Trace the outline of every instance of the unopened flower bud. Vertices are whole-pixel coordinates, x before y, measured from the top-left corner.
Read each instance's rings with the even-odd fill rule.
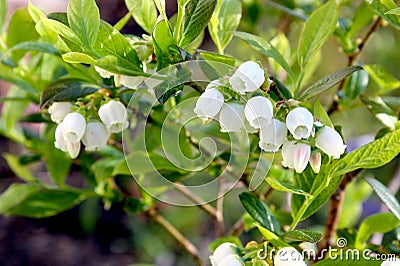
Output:
[[[84,117],[80,114],[76,112],[74,112],[66,115],[62,123],[62,128],[61,126],[63,136],[66,142],[69,143],[75,143],[80,141],[85,131],[86,126],[86,122]]]
[[[265,74],[263,70],[258,63],[251,61],[243,62],[229,80],[233,90],[241,94],[245,94],[245,92],[251,92],[256,90],[264,83],[265,79]]]
[[[252,98],[248,101],[247,102],[245,106],[245,114],[246,118],[251,126],[258,129],[262,127],[267,125],[269,123],[273,116],[273,108],[272,104],[270,100],[262,96],[257,96]]]
[[[77,142],[67,142],[67,150],[71,158],[74,159],[78,157],[81,145],[81,142],[79,141]]]
[[[205,121],[216,116],[220,111],[224,102],[224,97],[223,95],[218,89],[214,88],[210,88],[205,91],[198,99],[195,106],[194,111],[197,115],[200,118]]]
[[[313,116],[310,111],[303,107],[297,107],[289,112],[286,118],[286,125],[288,129],[295,139],[307,139],[313,132]]]
[[[236,103],[227,103],[222,106],[219,116],[219,121],[221,128],[221,132],[239,132],[243,129],[246,129],[245,121],[244,106],[240,104]]]
[[[279,249],[277,253],[274,257],[274,266],[307,266],[301,254],[295,248],[291,247],[284,247],[280,249]]]
[[[321,153],[319,152],[317,152],[312,155],[311,156],[309,160],[312,170],[313,168],[314,173],[319,173],[321,165]]]
[[[101,106],[99,109],[98,113],[101,120],[105,125],[107,127],[108,131],[112,133],[116,133],[120,132],[128,127],[129,123],[125,114],[126,113],[126,109],[124,105],[120,102],[115,100],[112,100],[107,103]]]
[[[65,117],[70,111],[72,104],[69,102],[53,102],[49,108],[48,109],[49,114],[52,121],[57,123],[59,124]]]
[[[100,122],[89,122],[88,124],[87,122],[85,133],[82,138],[82,141],[85,146],[86,151],[94,151],[105,147],[110,134],[109,133],[104,124]]]
[[[335,130],[327,126],[325,126],[319,131],[316,137],[315,142],[317,147],[329,156],[331,156],[336,159],[340,158],[340,157],[344,152],[346,148],[346,145],[344,145],[342,138],[339,133]]]

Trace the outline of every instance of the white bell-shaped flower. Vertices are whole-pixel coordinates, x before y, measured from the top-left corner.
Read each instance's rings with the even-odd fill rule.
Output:
[[[127,119],[125,106],[120,102],[115,100],[112,100],[107,103],[101,106],[99,109],[98,113],[101,120],[106,126],[109,132],[113,133],[117,133],[120,132],[128,127],[129,123]]]
[[[233,254],[226,256],[221,262],[216,265],[218,266],[243,266],[245,265],[244,262],[240,256],[236,254]]]
[[[86,122],[84,117],[80,114],[76,112],[72,112],[74,113],[68,113],[63,120],[61,130],[62,128],[62,134],[64,138],[67,143],[75,143],[80,141],[85,131],[86,126]]]
[[[279,249],[277,253],[275,254],[274,259],[274,266],[307,266],[301,253],[296,250],[295,248],[291,247],[284,247],[280,249]]]
[[[270,100],[265,97],[261,96],[256,96],[247,101],[246,105],[245,106],[245,114],[246,118],[251,126],[258,129],[262,127],[267,125],[269,123],[273,116],[273,106]]]
[[[243,129],[246,129],[245,118],[244,110],[244,106],[240,104],[236,103],[225,103],[222,107],[219,116],[219,121],[221,129],[221,132],[239,132]]]
[[[282,122],[276,119],[272,119],[266,126],[260,128],[260,136],[259,147],[263,150],[267,152],[274,152],[278,151],[278,150],[283,143],[286,137],[287,133],[287,129],[285,123]]]
[[[327,126],[326,126],[319,130],[317,135],[315,141],[317,147],[329,156],[331,156],[336,159],[340,158],[340,157],[344,152],[346,148],[346,145],[344,145],[342,138],[339,133],[335,130]]]
[[[80,141],[76,142],[67,142],[67,150],[71,158],[74,159],[78,157],[80,151],[81,143]]]
[[[82,138],[82,141],[85,146],[86,151],[94,151],[105,147],[110,134],[109,133],[104,124],[100,122],[89,122],[86,124],[86,128],[85,133]]]
[[[311,149],[310,145],[303,143],[297,143],[294,141],[286,141],[283,143],[282,150],[282,165],[289,168],[293,168],[298,173],[302,173],[306,167],[310,158],[311,150]]]
[[[313,134],[313,116],[310,111],[303,107],[297,107],[289,112],[286,118],[286,125],[288,129],[295,139],[306,139],[311,135]]]
[[[58,123],[58,124],[61,123],[61,122],[70,111],[72,104],[69,102],[53,102],[48,109],[49,114],[52,121]]]
[[[67,152],[67,142],[66,142],[62,133],[62,123],[61,123],[56,127],[55,134],[55,140],[54,144],[56,148],[61,150],[65,152]]]
[[[252,61],[248,61],[241,64],[233,75],[230,77],[229,82],[231,85],[233,90],[241,94],[245,94],[247,92],[251,92],[256,90],[264,83],[265,79],[265,74],[263,70],[258,63]]]
[[[314,173],[318,173],[320,172],[321,162],[321,153],[319,152],[317,152],[310,156],[309,162],[311,166],[312,170],[313,168]]]
[[[238,247],[234,243],[226,242],[220,245],[215,249],[214,253],[210,256],[210,260],[213,266],[217,266],[224,258],[230,255],[237,254],[238,252]]]
[[[194,111],[200,119],[206,121],[211,118],[215,117],[220,111],[224,102],[224,98],[223,94],[217,89],[215,88],[211,88],[204,91],[204,92],[198,99],[195,106]]]
[[[94,67],[94,68],[99,74],[102,78],[110,78],[115,75],[113,74],[115,73],[112,73],[99,67],[95,66]]]
[[[399,266],[400,264],[400,259],[398,258],[391,258],[393,259],[388,259],[382,262],[381,265],[382,266]]]
[[[120,84],[128,88],[133,89],[137,89],[138,86],[146,79],[145,77],[131,76],[127,76],[121,75],[119,79]]]

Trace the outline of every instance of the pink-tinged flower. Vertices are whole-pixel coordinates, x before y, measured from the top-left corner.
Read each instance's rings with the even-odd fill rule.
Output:
[[[49,108],[48,109],[49,114],[52,121],[57,123],[58,124],[61,122],[70,111],[72,104],[69,102],[53,102]]]
[[[273,108],[272,104],[270,100],[262,96],[256,96],[247,101],[246,105],[245,106],[245,114],[246,118],[251,126],[257,129],[267,125],[271,120],[273,116]]]
[[[83,135],[82,140],[83,144],[85,145],[85,149],[88,151],[94,151],[103,148],[107,145],[107,141],[110,135],[104,124],[100,122],[88,122],[86,126],[85,134]]]
[[[74,113],[68,113],[63,120],[61,130],[62,130],[62,134],[64,138],[67,143],[76,143],[80,141],[85,131],[86,126],[86,122],[84,117],[80,114],[76,112],[72,112]]]
[[[204,91],[204,92],[198,99],[195,106],[194,111],[200,119],[206,121],[216,116],[220,111],[224,102],[224,98],[223,94],[217,89],[215,88],[211,88]]]
[[[313,168],[314,173],[318,173],[320,172],[321,162],[321,153],[319,152],[317,152],[310,156],[309,162],[311,166],[312,170]]]
[[[239,132],[243,129],[246,129],[245,121],[244,106],[240,104],[236,103],[227,103],[222,106],[219,116],[219,121],[221,128],[221,132]]]
[[[263,150],[267,152],[274,152],[278,151],[280,147],[283,143],[286,137],[287,131],[286,124],[276,119],[272,119],[265,127],[261,127],[260,130],[260,136],[259,147]]]
[[[251,92],[256,90],[264,83],[265,79],[265,74],[263,70],[258,63],[252,61],[248,61],[241,64],[233,75],[230,77],[229,82],[231,85],[233,90],[241,94],[245,94],[247,92]]]
[[[294,141],[286,141],[283,143],[282,150],[282,165],[289,168],[293,168],[298,173],[302,173],[306,167],[310,158],[311,151],[311,147],[307,144],[303,143],[297,143]]]
[[[331,128],[327,126],[326,126],[319,130],[315,140],[316,144],[317,147],[329,156],[331,156],[336,159],[340,158],[340,157],[344,152],[346,148],[346,145],[344,145],[342,138],[338,132]]]
[[[313,134],[313,116],[310,111],[303,107],[297,107],[289,112],[286,118],[286,125],[288,129],[295,139],[306,139],[311,135]]]
[[[124,105],[120,102],[115,100],[111,100],[105,104],[100,107],[98,113],[101,120],[105,125],[109,132],[113,133],[117,133],[120,132],[128,127],[129,125],[126,114],[126,109]]]

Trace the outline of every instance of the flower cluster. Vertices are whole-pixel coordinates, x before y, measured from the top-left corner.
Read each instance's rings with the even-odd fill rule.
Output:
[[[236,71],[229,79],[229,85],[223,86],[223,81],[217,80],[211,82],[206,88],[205,92],[198,98],[194,111],[201,120],[206,121],[213,119],[218,120],[221,128],[221,132],[239,132],[243,130],[252,133],[259,131],[259,147],[266,152],[277,152],[282,146],[282,165],[290,168],[301,174],[310,162],[313,172],[319,173],[321,162],[321,151],[337,160],[344,152],[346,147],[339,133],[334,129],[319,122],[308,109],[297,104],[295,108],[284,106],[288,110],[279,113],[279,117],[274,115],[274,106],[271,100],[262,92],[254,93],[265,81],[265,73],[258,63],[249,61],[240,65]],[[225,102],[224,94],[220,91],[222,87],[229,87],[231,92],[236,93],[238,100]],[[240,99],[247,96],[248,100],[245,104],[240,103]],[[287,113],[286,117],[281,115]]]
[[[125,106],[121,102],[114,100],[110,100],[99,108],[98,113],[100,120],[90,119],[87,121],[85,117],[80,113],[71,111],[72,107],[72,104],[68,102],[55,102],[50,106],[48,110],[51,120],[58,123],[55,133],[55,147],[65,152],[68,152],[71,158],[76,158],[80,152],[81,142],[84,144],[87,151],[94,151],[102,148],[106,146],[110,133],[117,133],[127,128],[129,124],[125,114],[126,110]]]
[[[210,257],[210,259],[212,266],[245,266],[244,261],[240,256],[239,248],[234,244],[229,242],[225,242],[218,246]]]

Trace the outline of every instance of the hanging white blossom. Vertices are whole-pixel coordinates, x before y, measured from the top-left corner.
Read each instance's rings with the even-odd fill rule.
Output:
[[[233,75],[230,77],[229,82],[231,85],[233,90],[241,94],[245,94],[247,92],[251,92],[257,90],[265,81],[265,74],[263,70],[258,63],[252,61],[248,61],[241,64]]]

